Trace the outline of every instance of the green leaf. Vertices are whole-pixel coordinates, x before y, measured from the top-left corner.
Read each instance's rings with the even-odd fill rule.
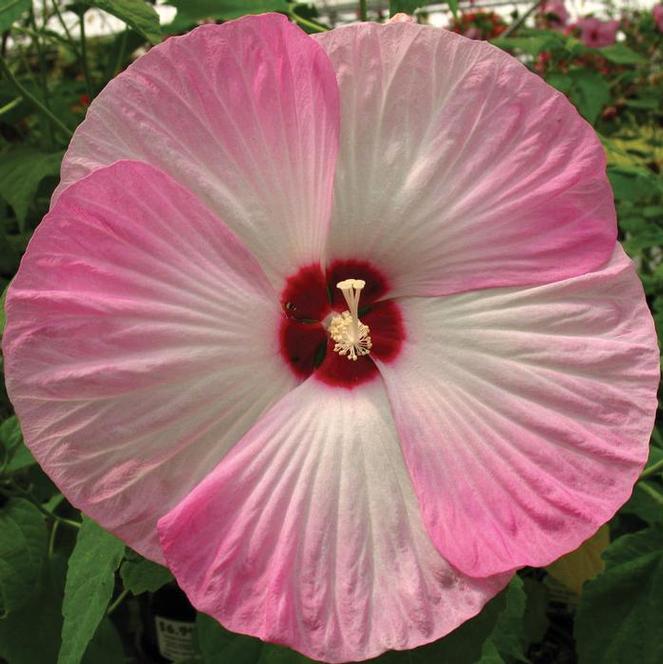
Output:
[[[6,324],[6,319],[5,306],[8,289],[11,282],[10,281],[5,287],[0,298],[0,341],[1,341],[4,331]]]
[[[120,574],[125,588],[136,595],[146,592],[155,592],[164,585],[174,579],[168,569],[158,564],[143,558],[131,558],[124,561],[120,570]]]
[[[6,451],[13,454],[23,441],[22,435],[17,417],[14,415],[3,421],[0,425],[0,442]]]
[[[645,58],[622,43],[618,42],[617,43],[599,49],[599,51],[603,57],[616,64],[641,64],[646,62]]]
[[[257,664],[312,664],[314,661],[286,647],[265,643],[263,647],[259,658]]]
[[[580,113],[586,120],[592,124],[596,121],[600,113],[604,107],[611,99],[610,88],[608,83],[603,76],[596,71],[584,68],[571,70],[569,73],[572,83],[570,94],[570,98]]]
[[[263,643],[259,640],[248,636],[236,634],[225,630],[218,622],[208,615],[198,613],[196,620],[196,637],[204,664],[222,664],[226,662],[233,662],[233,664],[256,664],[261,654]]]
[[[29,147],[17,147],[0,154],[0,194],[14,210],[21,232],[25,231],[25,222],[29,206],[36,193],[41,181],[48,176],[58,176],[62,157],[62,153],[43,153]]]
[[[390,0],[389,5],[390,15],[392,16],[400,12],[408,14],[413,14],[415,10],[430,3],[430,0]],[[457,10],[458,0],[453,0],[448,4],[451,8],[453,3]]]
[[[15,472],[36,464],[36,461],[24,443],[18,420],[16,416],[12,416],[0,424],[0,444],[2,445],[9,460],[5,470],[8,472]]]
[[[84,4],[98,8],[118,18],[153,44],[159,43],[163,39],[158,15],[154,7],[143,0],[83,0]]]
[[[532,36],[522,37],[495,38],[491,43],[500,48],[506,50],[515,50],[535,56],[542,52],[560,45],[560,38],[556,36],[545,34]]]
[[[312,660],[288,648],[267,643],[245,635],[237,634],[227,631],[212,617],[199,613],[196,619],[196,636],[199,648],[202,656],[203,664],[225,664],[229,662],[236,664],[311,664]]]
[[[268,12],[280,12],[287,13],[289,9],[288,0],[168,0],[167,4],[177,8],[177,14],[173,23],[168,27],[172,30],[179,30],[190,26],[204,19],[229,20],[250,14],[256,14]]]
[[[525,614],[523,620],[523,629],[526,646],[542,641],[549,627],[549,620],[547,614],[547,610],[549,601],[547,589],[543,583],[532,578],[523,578],[523,586],[527,599]]]
[[[526,597],[523,587],[523,582],[518,576],[514,576],[505,591],[506,606],[497,618],[497,622],[488,640],[484,643],[479,664],[490,664],[524,658],[523,646],[524,647],[523,622],[526,606]]]
[[[652,489],[656,493],[657,488],[659,493],[663,493],[660,483],[656,479],[656,477],[649,477],[647,482],[642,481],[636,483],[632,494],[628,502],[621,509],[619,513],[634,514],[647,523],[651,525],[659,523],[663,523],[663,504],[652,495]],[[663,451],[653,443],[650,447],[648,459],[645,469],[650,467],[663,460]],[[653,433],[655,442],[659,435],[656,428]],[[663,244],[663,237],[662,240],[655,246],[659,246]]]
[[[605,551],[606,571],[586,584],[578,609],[575,627],[575,634],[580,664],[660,664],[663,660],[663,549],[663,526],[656,526],[618,539]]]
[[[0,614],[9,614],[26,604],[38,589],[44,561],[47,554],[47,532],[43,516],[33,504],[23,499],[17,498],[8,501],[0,511]]]
[[[61,664],[79,664],[105,613],[113,592],[114,584],[114,575],[122,559],[124,552],[124,544],[90,519],[84,517],[68,567],[63,607],[62,643],[57,662]]]
[[[23,608],[0,620],[0,658],[6,659],[9,664],[51,664],[57,660],[62,624],[62,597],[64,590],[67,559],[57,554],[45,564],[37,592]],[[83,664],[122,664],[125,660],[122,643],[115,627],[108,618],[103,618],[83,658]]]
[[[20,18],[26,12],[32,7],[32,0],[0,0],[0,32],[4,32],[10,28],[12,24]]]
[[[629,171],[623,167],[608,167],[608,176],[612,186],[616,198],[622,200],[637,201],[644,198],[648,198],[651,194],[652,190],[650,181],[646,174],[633,170]]]
[[[546,80],[549,84],[565,94],[569,94],[573,86],[573,81],[569,75],[557,71],[553,71],[546,76]]]
[[[629,98],[625,99],[625,104],[629,107],[639,109],[648,110],[656,112],[660,109],[661,101],[659,97],[655,96],[644,96],[641,98]]]
[[[121,639],[117,630],[109,618],[103,618],[96,632],[85,653],[82,664],[122,664],[126,659]]]
[[[663,505],[654,498],[641,481],[635,485],[633,493],[628,502],[619,511],[628,514],[634,514],[647,523],[653,525],[658,523],[663,525]]]
[[[37,591],[23,607],[0,621],[0,655],[11,664],[48,664],[56,661],[59,646],[62,620],[61,609],[66,564],[66,560],[57,554],[45,564]]]

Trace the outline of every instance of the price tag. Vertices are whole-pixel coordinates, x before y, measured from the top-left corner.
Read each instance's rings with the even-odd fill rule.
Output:
[[[193,658],[195,654],[193,638],[194,627],[193,623],[164,618],[156,615],[155,619],[158,648],[161,655],[166,658],[176,662],[185,659]]]

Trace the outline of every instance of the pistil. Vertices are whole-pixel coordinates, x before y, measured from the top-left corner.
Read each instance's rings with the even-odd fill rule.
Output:
[[[369,327],[359,320],[358,307],[361,291],[365,286],[365,281],[357,279],[347,279],[338,283],[336,287],[341,290],[349,309],[335,316],[331,320],[329,326],[329,333],[335,344],[333,350],[343,356],[347,356],[349,360],[355,361],[361,356],[369,354],[372,344]]]

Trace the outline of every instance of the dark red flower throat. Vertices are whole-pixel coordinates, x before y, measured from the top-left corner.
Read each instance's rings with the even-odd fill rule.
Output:
[[[282,356],[295,375],[303,380],[312,374],[326,384],[350,389],[375,378],[379,374],[372,358],[385,362],[393,361],[399,353],[404,337],[404,326],[398,305],[392,300],[383,300],[389,289],[387,279],[368,262],[359,260],[344,260],[331,263],[325,274],[319,265],[304,266],[287,279],[281,298],[284,315],[280,327],[280,347]],[[360,279],[365,281],[359,304],[359,316],[362,323],[368,325],[372,342],[370,354],[359,357],[354,361],[334,351],[334,344],[325,327],[330,314],[341,313],[349,308],[336,284],[347,279]]]

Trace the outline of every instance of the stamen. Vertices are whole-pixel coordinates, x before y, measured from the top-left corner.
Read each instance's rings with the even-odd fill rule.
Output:
[[[355,361],[361,356],[369,354],[372,344],[369,327],[360,321],[358,315],[358,305],[361,291],[365,286],[365,281],[357,279],[347,279],[338,283],[337,287],[341,290],[349,309],[338,315],[333,316],[329,325],[329,333],[335,345],[333,350],[342,356],[346,356],[351,360]]]

